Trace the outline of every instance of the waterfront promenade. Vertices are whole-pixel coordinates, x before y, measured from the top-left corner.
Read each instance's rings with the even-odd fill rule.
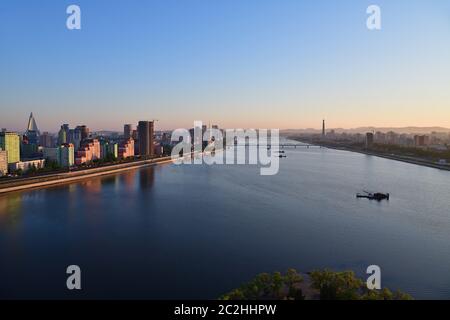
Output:
[[[126,171],[144,167],[173,162],[172,158],[169,156],[160,158],[136,161],[93,168],[62,173],[44,175],[36,177],[22,178],[7,180],[1,183],[0,184],[0,195],[13,192],[21,191],[26,189],[30,189],[46,187],[54,185],[70,183],[86,179],[107,175],[114,174]]]

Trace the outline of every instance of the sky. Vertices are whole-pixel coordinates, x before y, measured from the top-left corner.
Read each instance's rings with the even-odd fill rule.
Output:
[[[450,1],[446,0],[218,0],[38,0],[1,0],[0,5],[0,128],[25,131],[30,111],[34,113],[40,131],[56,132],[64,122],[71,125],[86,124],[93,130],[121,130],[126,123],[157,119],[157,129],[190,128],[195,120],[219,125],[224,128],[320,128],[324,117],[329,127],[352,128],[362,126],[400,127],[405,126],[450,126]],[[81,30],[68,30],[66,26],[66,7],[76,3],[81,9]],[[382,30],[368,31],[366,8],[372,4],[380,5]]]

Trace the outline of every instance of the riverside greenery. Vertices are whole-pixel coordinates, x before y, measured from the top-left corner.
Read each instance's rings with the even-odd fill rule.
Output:
[[[252,280],[245,284],[221,296],[220,300],[412,300],[413,298],[409,295],[400,291],[392,291],[388,288],[384,288],[380,290],[368,290],[364,281],[356,277],[353,271],[336,272],[329,270],[316,270],[310,273],[305,277],[294,269],[290,269],[284,274],[276,271],[272,274],[266,273],[262,273],[258,275]]]

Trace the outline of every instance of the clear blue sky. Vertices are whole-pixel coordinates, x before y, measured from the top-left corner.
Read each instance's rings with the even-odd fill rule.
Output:
[[[72,126],[83,123],[94,129],[121,129],[124,123],[135,123],[141,119],[159,119],[158,127],[165,129],[192,126],[194,120],[217,123],[225,127],[291,128],[320,127],[322,117],[326,118],[330,127],[433,125],[450,126],[450,0],[338,0],[148,0],[71,0],[1,0],[0,5],[0,127],[24,131],[30,110],[34,112],[40,130],[56,131],[63,122]],[[366,7],[371,4],[379,4],[382,10],[382,31],[371,32],[366,29]],[[69,4],[80,5],[82,13],[82,29],[77,31],[66,30],[66,9]]]

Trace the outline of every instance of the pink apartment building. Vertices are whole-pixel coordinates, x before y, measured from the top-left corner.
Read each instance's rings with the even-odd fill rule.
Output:
[[[80,147],[76,154],[75,159],[75,164],[78,165],[91,162],[95,160],[100,159],[101,155],[100,154],[101,150],[100,143],[97,139],[88,139],[83,142]]]
[[[125,159],[131,157],[133,157],[135,153],[134,152],[134,147],[135,149],[134,143],[134,139],[130,138],[122,143],[119,147],[119,158]]]

